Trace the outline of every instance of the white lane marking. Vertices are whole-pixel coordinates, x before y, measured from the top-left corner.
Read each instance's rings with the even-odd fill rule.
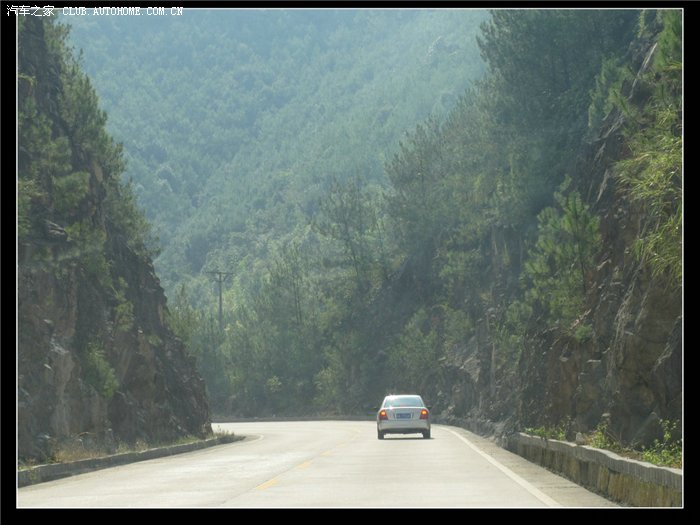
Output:
[[[456,432],[450,429],[442,427],[443,429],[449,432],[464,442],[473,450],[484,458],[500,470],[510,478],[542,502],[551,507],[560,507],[563,506],[549,496],[548,496],[521,477],[489,455],[481,450],[467,439]]]

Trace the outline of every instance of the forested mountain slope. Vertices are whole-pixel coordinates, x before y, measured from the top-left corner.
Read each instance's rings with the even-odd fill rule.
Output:
[[[72,40],[83,51],[86,71],[93,78],[104,108],[110,115],[109,128],[124,145],[127,162],[126,177],[134,180],[134,191],[159,237],[162,252],[155,265],[170,296],[185,282],[191,299],[201,307],[215,305],[214,287],[206,270],[234,271],[237,284],[246,289],[258,278],[274,244],[310,219],[332,176],[343,180],[356,175],[383,185],[383,164],[403,133],[432,112],[443,114],[450,109],[469,82],[483,72],[483,64],[474,45],[479,23],[487,17],[486,11],[281,9],[187,9],[181,17],[146,18],[65,17],[73,25]]]
[[[146,246],[148,228],[127,187],[122,184],[123,161],[121,149],[104,130],[105,118],[89,81],[66,48],[67,31],[51,19],[30,16],[18,18],[18,157],[17,389],[18,459],[22,462],[61,460],[63,454],[113,452],[122,444],[155,443],[191,436],[203,437],[211,433],[208,399],[194,360],[166,324],[166,302]]]

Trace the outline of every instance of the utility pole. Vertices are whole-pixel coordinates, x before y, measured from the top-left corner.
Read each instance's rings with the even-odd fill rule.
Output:
[[[219,325],[220,331],[223,331],[223,319],[222,296],[222,285],[225,278],[234,274],[230,272],[213,271],[205,272],[216,276],[216,282],[218,283],[219,303]]]

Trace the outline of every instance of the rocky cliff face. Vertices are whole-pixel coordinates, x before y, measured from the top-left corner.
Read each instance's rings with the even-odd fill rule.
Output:
[[[442,415],[448,420],[464,424],[478,431],[499,436],[517,429],[566,423],[570,438],[577,432],[588,432],[603,424],[613,437],[624,443],[648,445],[663,435],[660,420],[680,421],[682,417],[682,315],[681,294],[652,279],[632,254],[632,247],[645,223],[642,209],[620,191],[613,173],[613,165],[627,154],[623,132],[626,118],[617,110],[608,115],[596,140],[583,148],[575,169],[575,182],[601,220],[602,247],[590,282],[585,314],[578,320],[593,328],[593,336],[585,341],[567,337],[554,330],[533,329],[515,372],[496,374],[486,318],[479,334],[443,364],[443,378],[435,390],[440,406],[448,407]],[[640,75],[650,64],[656,46],[652,38],[633,42],[628,59],[637,77],[623,89],[629,105],[641,107],[649,96]]]
[[[623,137],[625,118],[618,110],[610,114],[604,123],[600,137],[587,151],[580,168],[581,180],[590,181],[589,198],[601,219],[602,246],[588,299],[587,311],[581,320],[593,327],[594,337],[582,344],[567,343],[551,349],[560,354],[560,361],[572,358],[575,362],[562,378],[561,384],[570,386],[571,393],[569,410],[577,430],[587,432],[603,422],[611,434],[624,443],[648,445],[663,435],[659,420],[680,421],[682,416],[682,348],[681,344],[682,312],[681,293],[667,288],[665,283],[654,280],[633,254],[633,242],[640,237],[645,226],[644,210],[620,190],[612,173],[612,164],[628,155]],[[630,51],[630,61],[636,73],[635,79],[623,89],[630,107],[642,108],[650,94],[641,78],[651,63],[657,48],[654,39],[635,41]]]
[[[30,179],[22,188],[34,188],[27,227],[21,230],[18,242],[17,308],[18,324],[17,354],[18,452],[20,460],[46,461],[67,443],[110,449],[122,443],[167,441],[188,435],[203,437],[211,432],[208,402],[203,381],[196,371],[194,360],[165,324],[166,299],[149,258],[132,247],[114,218],[109,194],[119,187],[105,167],[108,161],[82,144],[78,128],[68,125],[60,107],[68,99],[62,74],[67,67],[48,40],[46,25],[28,16],[19,30],[19,111],[34,112],[32,120],[21,119],[20,126],[46,125],[46,139],[68,145],[66,178],[40,153],[51,149],[49,144],[32,145],[32,133],[21,133],[19,160],[20,183]],[[82,180],[86,180],[85,195],[70,205],[59,206],[57,192],[65,180]]]

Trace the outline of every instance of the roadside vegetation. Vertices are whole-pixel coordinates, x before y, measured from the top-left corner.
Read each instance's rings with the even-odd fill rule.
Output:
[[[204,439],[189,435],[172,441],[147,442],[141,439],[137,440],[132,444],[121,443],[107,446],[104,441],[93,439],[90,434],[86,432],[72,438],[64,439],[53,446],[53,453],[47,464],[68,463],[90,459],[94,459],[137,452],[142,452],[147,450],[195,443],[217,437],[228,437],[233,438],[234,434],[230,432],[214,433]],[[19,461],[18,470],[28,469],[38,466],[35,461]]]
[[[576,442],[590,447],[607,450],[623,457],[647,462],[655,465],[681,469],[683,465],[683,449],[682,438],[678,437],[679,423],[666,420],[660,421],[664,437],[655,439],[651,446],[632,447],[624,444],[612,434],[605,423],[599,424],[594,431],[577,437]],[[533,427],[523,429],[526,434],[552,440],[567,441],[574,441],[567,438],[567,424],[562,425]]]

